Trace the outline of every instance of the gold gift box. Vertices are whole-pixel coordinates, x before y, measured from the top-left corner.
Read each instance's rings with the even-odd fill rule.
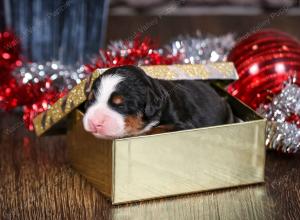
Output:
[[[214,86],[218,92],[227,99],[232,108],[235,115],[240,118],[243,122],[232,124],[173,132],[111,140],[101,140],[84,131],[82,123],[83,113],[80,106],[85,102],[84,88],[91,85],[92,81],[105,70],[98,70],[91,76],[89,80],[85,80],[77,86],[66,96],[53,105],[51,109],[37,116],[34,121],[36,132],[39,135],[56,132],[57,133],[67,131],[67,143],[69,159],[74,168],[94,184],[97,189],[111,200],[112,204],[118,204],[177,195],[258,183],[264,182],[265,152],[264,142],[266,121],[249,108],[217,86]],[[146,73],[156,78],[173,79],[203,79],[215,81],[223,80],[223,82],[236,79],[237,75],[232,63],[214,63],[203,65],[188,65],[152,66],[142,67]]]

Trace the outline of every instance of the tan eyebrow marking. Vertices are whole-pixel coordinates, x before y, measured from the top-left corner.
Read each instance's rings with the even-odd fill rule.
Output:
[[[124,97],[120,95],[113,95],[112,100],[113,103],[117,105],[123,104],[124,102]]]

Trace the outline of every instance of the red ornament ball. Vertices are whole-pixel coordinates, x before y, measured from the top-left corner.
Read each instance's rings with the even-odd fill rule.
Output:
[[[292,76],[297,76],[297,84],[299,84],[300,70],[300,42],[286,33],[275,30],[264,30],[255,33],[237,43],[228,56],[228,60],[234,63],[239,75],[239,80],[231,84],[228,88],[229,93],[241,100],[255,110],[260,104],[269,102],[275,94],[278,94],[282,89],[286,80]]]

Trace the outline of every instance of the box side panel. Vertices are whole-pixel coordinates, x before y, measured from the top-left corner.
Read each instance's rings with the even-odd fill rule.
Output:
[[[158,135],[125,139],[116,141],[115,149],[114,200],[114,204],[140,200],[189,193],[249,184],[263,182],[264,178],[264,173],[265,151],[264,145],[265,135],[265,120],[215,127],[184,131]]]
[[[69,126],[68,133],[68,149],[68,157],[73,167],[77,170],[84,176],[92,183],[96,186],[98,190],[108,197],[111,197],[112,192],[112,141],[108,141],[96,139],[91,135],[84,131],[82,124],[82,114],[77,111],[72,116],[72,121]]]

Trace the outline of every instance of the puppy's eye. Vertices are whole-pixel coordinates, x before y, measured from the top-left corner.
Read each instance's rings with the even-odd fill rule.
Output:
[[[111,102],[115,105],[120,105],[124,104],[124,97],[120,95],[113,95],[111,99]]]

